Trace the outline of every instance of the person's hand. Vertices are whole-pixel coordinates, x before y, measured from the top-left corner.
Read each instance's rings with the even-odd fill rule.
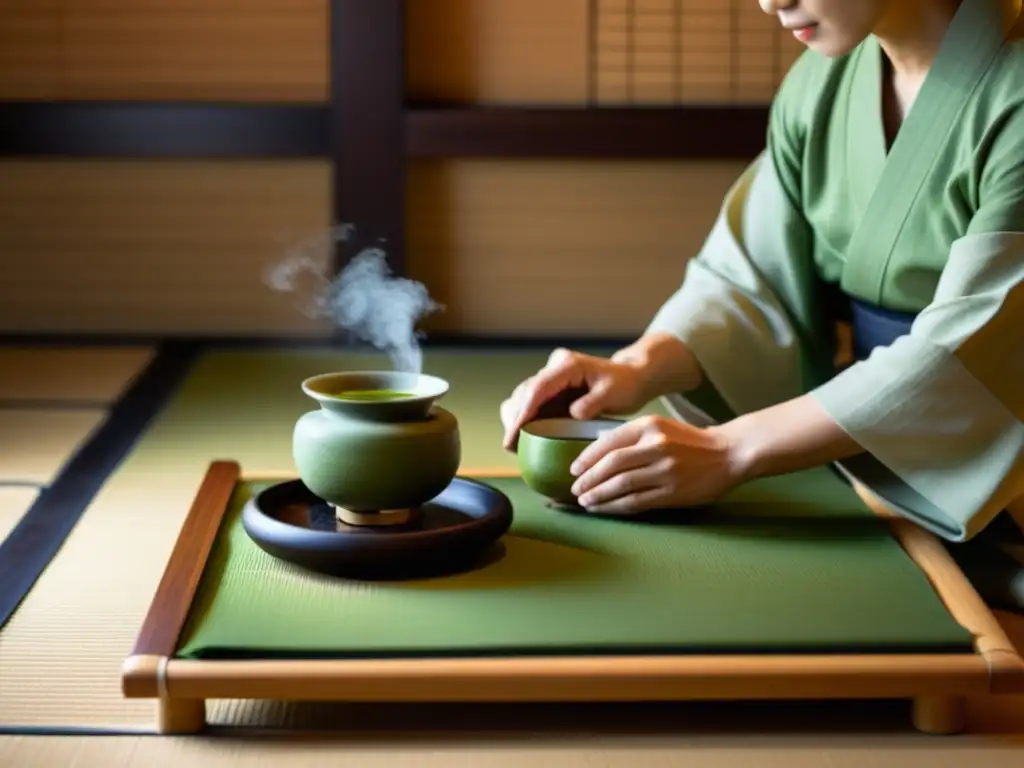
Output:
[[[643,390],[644,374],[639,366],[557,348],[550,356],[546,365],[538,373],[522,382],[501,405],[500,413],[505,432],[503,443],[506,450],[514,450],[521,427],[536,416],[543,405],[568,390],[578,389],[583,392],[568,408],[570,416],[577,419],[593,418],[600,414],[619,415],[635,413],[646,404]]]
[[[684,422],[658,416],[643,416],[606,433],[585,449],[570,468],[577,478],[572,489],[582,507],[592,513],[617,514],[633,514],[653,509],[704,505],[719,499],[742,481],[742,473],[737,464],[732,443],[719,430],[698,428]]]

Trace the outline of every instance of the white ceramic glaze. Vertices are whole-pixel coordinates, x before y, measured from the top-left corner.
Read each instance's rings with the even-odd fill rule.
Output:
[[[569,418],[552,418],[533,421],[524,426],[523,430],[535,436],[552,439],[594,441],[603,434],[621,426],[624,422],[612,419],[602,419],[580,420]]]

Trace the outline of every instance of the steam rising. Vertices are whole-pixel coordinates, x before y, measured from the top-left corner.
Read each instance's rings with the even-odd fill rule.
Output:
[[[332,231],[329,235],[308,240],[291,249],[284,261],[272,267],[265,276],[266,283],[275,291],[294,293],[300,297],[299,310],[312,319],[330,318],[334,324],[389,355],[395,371],[422,373],[422,355],[416,325],[421,318],[443,307],[432,300],[423,284],[409,279],[394,277],[386,262],[386,252],[380,247],[367,247],[359,251],[336,278],[332,273],[334,243],[349,241],[354,232],[352,225],[345,225]]]

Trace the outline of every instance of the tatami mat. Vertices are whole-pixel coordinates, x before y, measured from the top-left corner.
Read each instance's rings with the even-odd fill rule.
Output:
[[[483,734],[456,741],[404,736],[376,741],[355,736],[323,741],[299,739],[256,739],[100,737],[87,738],[15,737],[0,739],[0,765],[22,768],[173,768],[267,768],[274,765],[290,768],[529,768],[810,768],[919,768],[928,764],[937,768],[1017,768],[1021,763],[1021,747],[1011,742],[993,742],[967,736],[950,739],[878,734],[865,737],[823,736],[653,736],[617,738],[599,734],[575,734],[546,740],[531,736],[513,740]]]
[[[0,725],[56,726],[61,725],[151,728],[155,710],[150,702],[125,700],[120,693],[120,666],[132,646],[156,586],[202,472],[198,462],[185,469],[168,471],[160,455],[174,462],[174,455],[157,450],[128,463],[103,489],[0,635]]]
[[[39,490],[33,487],[7,486],[0,485],[0,542],[2,542],[16,525],[38,496]]]
[[[81,401],[93,403],[112,403],[125,389],[152,358],[154,350],[144,347],[107,348],[66,348],[0,347],[0,369],[4,372],[0,379],[0,402],[14,400],[51,401]]]
[[[129,653],[182,523],[210,459],[237,458],[247,472],[291,469],[290,443],[293,420],[312,405],[297,389],[301,377],[324,370],[381,364],[379,359],[337,353],[234,351],[203,356],[182,390],[100,492],[59,553],[0,636],[0,726],[73,727],[150,730],[156,722],[152,703],[122,698],[119,679],[122,661]],[[127,740],[116,743],[130,746],[116,758],[98,750],[101,742],[44,742],[55,750],[14,764],[90,764],[91,755],[103,755],[103,765],[169,764],[238,765],[271,760],[271,751],[296,767],[332,756],[331,765],[406,765],[401,739],[375,730],[343,708],[287,706],[269,703],[211,702],[209,717],[216,725],[329,729],[355,727],[347,732],[374,731],[372,738],[398,743],[393,749],[269,746],[261,751],[224,746],[205,741]],[[497,406],[518,379],[533,372],[546,356],[546,351],[492,355],[428,352],[428,369],[450,377],[453,392],[443,401],[464,419],[465,464],[511,465],[514,459],[494,444],[501,434]],[[503,754],[502,740],[456,748],[436,734],[428,739],[440,749],[418,747],[416,764],[430,765],[436,753],[445,764],[490,766],[519,765],[534,759],[560,759],[559,765],[618,765],[584,741],[562,756],[561,747],[546,751],[529,741]],[[1024,730],[1024,718],[1014,719],[1005,707],[983,717],[985,730]],[[400,732],[416,731],[425,723],[422,709],[402,715]],[[658,747],[642,765],[672,765],[670,747]],[[498,716],[494,726],[507,730],[516,725]],[[465,716],[451,718],[452,729],[468,722]],[[906,731],[905,717],[889,719]],[[6,741],[3,748],[20,749],[18,741]],[[490,730],[482,722],[470,727],[471,731]]]
[[[32,482],[47,486],[52,481],[67,461],[103,421],[107,414],[106,410],[94,408],[84,409],[0,408],[0,482]]]

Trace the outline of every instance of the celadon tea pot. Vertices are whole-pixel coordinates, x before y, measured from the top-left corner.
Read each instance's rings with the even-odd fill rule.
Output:
[[[456,416],[435,403],[450,389],[447,381],[430,375],[401,372],[362,371],[326,373],[302,381],[302,391],[319,403],[320,409],[303,414],[295,424],[293,434],[293,457],[301,479],[311,491],[332,506],[363,514],[418,508],[444,491],[455,477],[461,461],[460,434]]]

